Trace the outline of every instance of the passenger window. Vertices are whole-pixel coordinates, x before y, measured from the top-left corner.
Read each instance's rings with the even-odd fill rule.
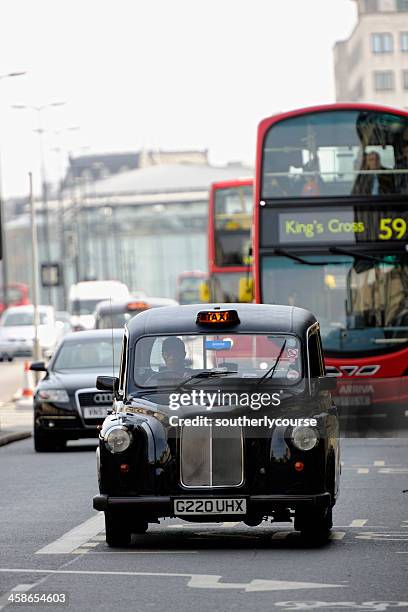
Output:
[[[310,370],[310,378],[313,379],[323,375],[322,358],[320,345],[319,336],[318,332],[314,332],[309,336],[308,343],[309,362]]]

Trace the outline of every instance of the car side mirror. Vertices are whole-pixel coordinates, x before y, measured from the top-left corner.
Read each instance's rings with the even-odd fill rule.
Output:
[[[114,392],[113,393],[116,399],[118,398],[119,378],[111,376],[98,376],[96,380],[96,387],[98,390]]]
[[[44,361],[37,361],[35,362],[30,363],[29,369],[33,371],[40,372],[47,372],[47,368]]]
[[[337,378],[334,376],[330,376],[326,375],[324,376],[320,376],[318,380],[318,382],[319,390],[326,391],[332,391],[336,389],[337,387]]]

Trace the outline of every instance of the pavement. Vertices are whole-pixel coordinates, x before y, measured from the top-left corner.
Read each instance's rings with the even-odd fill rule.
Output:
[[[33,422],[33,415],[31,400],[24,402],[19,401],[21,394],[21,389],[23,382],[23,378],[24,360],[17,359],[10,363],[6,362],[0,363],[0,446],[32,436]]]
[[[0,448],[0,610],[64,610],[78,612],[97,609],[102,612],[116,610],[139,612],[242,612],[270,612],[288,610],[377,610],[408,609],[408,495],[402,492],[408,488],[408,439],[349,439],[342,441],[343,469],[340,498],[334,510],[334,528],[327,544],[305,543],[290,523],[264,523],[252,529],[241,523],[196,524],[170,518],[150,526],[146,535],[135,537],[128,548],[111,549],[105,544],[103,514],[92,510],[92,496],[97,493],[95,442],[69,442],[66,451],[36,454],[29,439]],[[15,594],[28,596],[57,594],[66,598],[66,604],[9,604]]]

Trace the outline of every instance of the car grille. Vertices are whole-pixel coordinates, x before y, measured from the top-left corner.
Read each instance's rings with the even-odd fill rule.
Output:
[[[113,394],[109,392],[94,390],[77,391],[77,398],[78,406],[84,422],[88,426],[94,426],[103,421],[107,414],[107,409],[112,407],[113,401]],[[95,415],[91,417],[87,416],[88,409],[97,409],[101,410],[101,415]]]
[[[213,427],[209,426],[197,427],[183,426],[181,430],[180,475],[181,485],[188,487],[235,487],[241,485],[243,481],[243,446],[242,431],[240,427]]]

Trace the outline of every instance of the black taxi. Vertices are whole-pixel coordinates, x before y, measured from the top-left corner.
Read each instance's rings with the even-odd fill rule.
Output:
[[[327,537],[332,525],[332,509],[338,497],[340,465],[337,412],[329,393],[336,386],[336,379],[325,375],[318,320],[309,311],[291,306],[242,304],[215,304],[167,307],[143,312],[125,326],[119,377],[98,376],[97,389],[115,392],[114,410],[102,424],[97,452],[97,468],[100,494],[93,498],[93,507],[105,513],[106,539],[109,546],[123,546],[130,543],[132,533],[144,533],[149,525],[164,517],[176,517],[189,521],[244,521],[247,525],[256,526],[266,519],[286,522],[294,520],[294,528],[309,536]]]

